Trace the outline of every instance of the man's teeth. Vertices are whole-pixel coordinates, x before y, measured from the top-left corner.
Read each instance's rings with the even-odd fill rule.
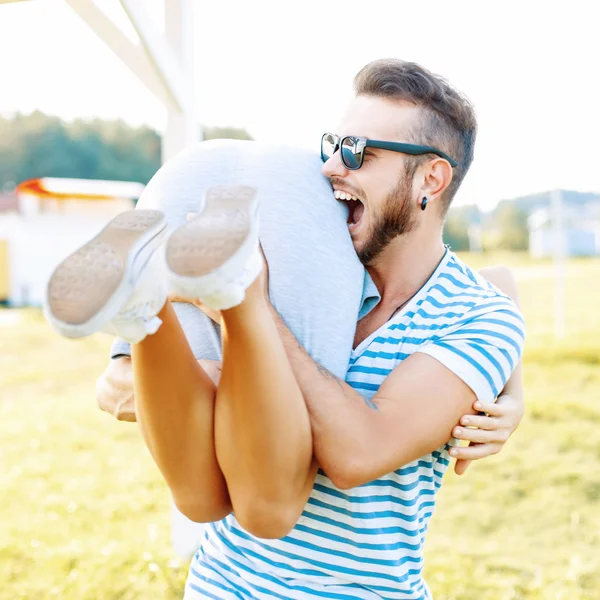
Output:
[[[359,199],[355,196],[348,193],[337,190],[334,190],[334,197],[339,200],[343,200],[347,201],[352,200],[357,200]]]

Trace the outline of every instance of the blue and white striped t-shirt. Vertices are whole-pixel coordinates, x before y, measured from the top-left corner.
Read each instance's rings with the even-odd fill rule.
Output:
[[[335,600],[426,599],[432,597],[422,575],[425,534],[434,508],[436,494],[449,463],[450,439],[447,444],[383,477],[350,490],[337,489],[323,472],[318,473],[313,491],[296,526],[288,536],[279,540],[261,540],[244,531],[233,515],[207,527],[206,538],[191,564],[185,598],[238,599],[277,599],[282,600],[324,598]],[[480,400],[494,401],[521,357],[524,341],[524,322],[513,302],[448,251],[431,278],[405,308],[353,350],[346,382],[370,400],[390,371],[414,352],[424,352],[438,360],[470,386]]]

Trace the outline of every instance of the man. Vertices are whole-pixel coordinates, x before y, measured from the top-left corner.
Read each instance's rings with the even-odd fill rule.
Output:
[[[116,250],[122,243],[136,298],[126,295],[118,313],[109,317],[113,330],[131,339],[137,417],[148,445],[180,508],[195,519],[214,521],[234,512],[208,527],[206,538],[192,564],[186,595],[210,598],[427,598],[430,594],[421,576],[424,535],[449,454],[453,425],[475,402],[492,403],[520,359],[523,341],[522,320],[511,301],[469,270],[441,244],[441,231],[446,208],[470,165],[476,126],[470,105],[445,83],[415,64],[383,60],[367,66],[356,78],[357,94],[336,135],[323,136],[324,169],[339,199],[350,202],[348,222],[353,245],[375,284],[378,301],[357,326],[346,384],[311,359],[270,305],[258,263],[252,190],[219,190],[221,204],[233,206],[237,226],[233,232],[222,223],[226,210],[210,212],[205,204],[199,219],[177,230],[167,242],[167,264],[175,291],[222,311],[223,349],[222,377],[216,391],[189,351],[163,291],[142,292],[150,271],[137,259],[145,248],[161,238],[163,224],[157,215],[139,214],[129,228],[143,231],[126,244],[115,226],[96,242]],[[60,307],[65,295],[60,273],[50,289],[50,315],[62,333],[72,333]],[[217,231],[228,250],[217,259],[196,233]],[[82,322],[87,325],[99,314],[96,308]],[[235,261],[239,267],[218,278]]]

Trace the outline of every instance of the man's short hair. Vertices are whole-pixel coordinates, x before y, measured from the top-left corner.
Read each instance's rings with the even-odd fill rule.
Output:
[[[356,94],[408,101],[421,108],[423,117],[419,126],[407,134],[413,139],[406,140],[417,144],[433,146],[447,153],[459,163],[454,169],[452,182],[442,196],[442,211],[446,213],[455,194],[463,180],[473,160],[477,126],[475,111],[469,100],[441,77],[432,73],[418,64],[397,59],[381,59],[369,63],[359,71],[354,80],[354,89]],[[426,159],[422,157],[409,157],[407,161],[407,169],[411,178],[418,166]]]

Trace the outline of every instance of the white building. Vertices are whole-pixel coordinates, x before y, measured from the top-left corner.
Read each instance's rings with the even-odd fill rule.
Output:
[[[0,282],[3,282],[0,300],[12,306],[39,306],[43,303],[47,282],[55,267],[75,249],[99,232],[116,214],[132,208],[144,188],[141,183],[47,178],[25,181],[17,187],[18,210],[0,215],[0,246],[3,250],[0,254]]]
[[[562,209],[562,233],[563,237],[562,247],[566,256],[587,256],[600,255],[600,203],[591,203],[577,206],[565,205]],[[550,258],[556,255],[556,230],[554,225],[552,208],[541,208],[531,214],[528,219],[530,255],[534,258]]]

